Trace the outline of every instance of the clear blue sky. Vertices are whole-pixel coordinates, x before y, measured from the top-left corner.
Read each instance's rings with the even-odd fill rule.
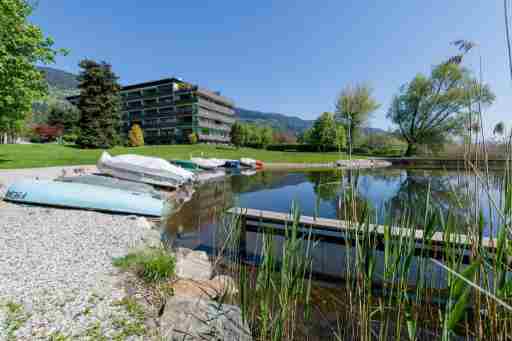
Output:
[[[252,109],[290,114],[309,119],[316,118],[320,112],[333,110],[336,96],[346,84],[362,81],[369,82],[374,88],[376,97],[382,105],[372,118],[371,126],[386,128],[390,126],[385,116],[392,95],[418,72],[428,72],[433,65],[456,53],[449,43],[457,38],[479,42],[484,64],[484,79],[491,85],[497,96],[495,104],[486,110],[487,127],[502,119],[512,125],[511,98],[512,88],[507,69],[503,16],[501,0],[444,0],[342,1],[338,0],[308,1],[294,0],[226,1],[211,1],[127,0],[123,1],[93,0],[84,1],[64,0],[41,0],[32,18],[46,33],[54,38],[57,46],[71,49],[70,55],[59,58],[54,66],[72,72],[78,72],[78,61],[86,57],[110,62],[124,84],[175,76],[221,92],[235,100],[238,106]],[[474,51],[465,63],[476,70],[478,66],[478,51]]]

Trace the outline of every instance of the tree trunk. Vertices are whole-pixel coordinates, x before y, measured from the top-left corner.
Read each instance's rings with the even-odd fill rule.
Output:
[[[409,142],[407,146],[407,148],[406,152],[404,156],[409,157],[414,156],[416,154],[417,150],[417,145],[415,143]]]

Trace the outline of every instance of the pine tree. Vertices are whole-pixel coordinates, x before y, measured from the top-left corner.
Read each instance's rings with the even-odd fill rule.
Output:
[[[144,146],[144,138],[143,133],[141,128],[138,124],[134,124],[130,130],[129,135],[129,142],[131,147],[137,147]]]
[[[120,113],[120,99],[119,94],[120,86],[117,82],[118,78],[113,72],[110,65],[104,62],[98,63],[91,60],[82,60],[79,65],[83,70],[79,76],[80,100],[78,106],[80,113],[79,128],[80,126],[80,134],[76,144],[83,148],[109,148],[113,146],[119,141]]]

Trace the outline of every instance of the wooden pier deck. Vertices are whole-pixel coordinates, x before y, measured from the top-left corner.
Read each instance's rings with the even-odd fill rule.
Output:
[[[424,231],[420,229],[414,229],[399,227],[391,227],[390,234],[392,239],[397,240],[404,237],[408,238],[412,236],[415,240],[416,254],[421,254],[440,259],[444,256],[444,250],[447,245],[466,250],[471,249],[476,241],[464,234],[446,234],[442,232],[434,232],[429,240],[425,241]],[[364,233],[364,229],[356,224],[345,221],[307,216],[301,216],[299,222],[300,231],[301,235],[307,235],[311,232],[312,238],[327,242],[345,245],[355,245],[355,234]],[[243,230],[254,232],[261,232],[266,231],[273,234],[284,235],[286,225],[290,226],[293,220],[290,214],[278,212],[236,207],[229,210],[229,213],[241,216]],[[375,237],[377,250],[384,250],[384,242],[385,226],[370,224],[367,231]],[[482,247],[491,252],[496,251],[496,238],[485,238],[481,242]],[[465,258],[465,262],[470,260]]]

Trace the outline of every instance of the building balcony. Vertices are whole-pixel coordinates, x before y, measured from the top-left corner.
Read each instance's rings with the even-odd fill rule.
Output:
[[[203,118],[221,122],[227,124],[231,125],[235,123],[236,120],[234,116],[230,116],[216,113],[199,108],[199,110],[198,117]]]
[[[220,113],[230,116],[234,116],[235,112],[234,109],[226,106],[222,106],[200,98],[199,99],[197,103],[204,108],[219,112]]]
[[[229,143],[230,141],[230,137],[228,136],[217,135],[201,134],[202,133],[198,134],[198,138],[200,141],[213,142]]]

